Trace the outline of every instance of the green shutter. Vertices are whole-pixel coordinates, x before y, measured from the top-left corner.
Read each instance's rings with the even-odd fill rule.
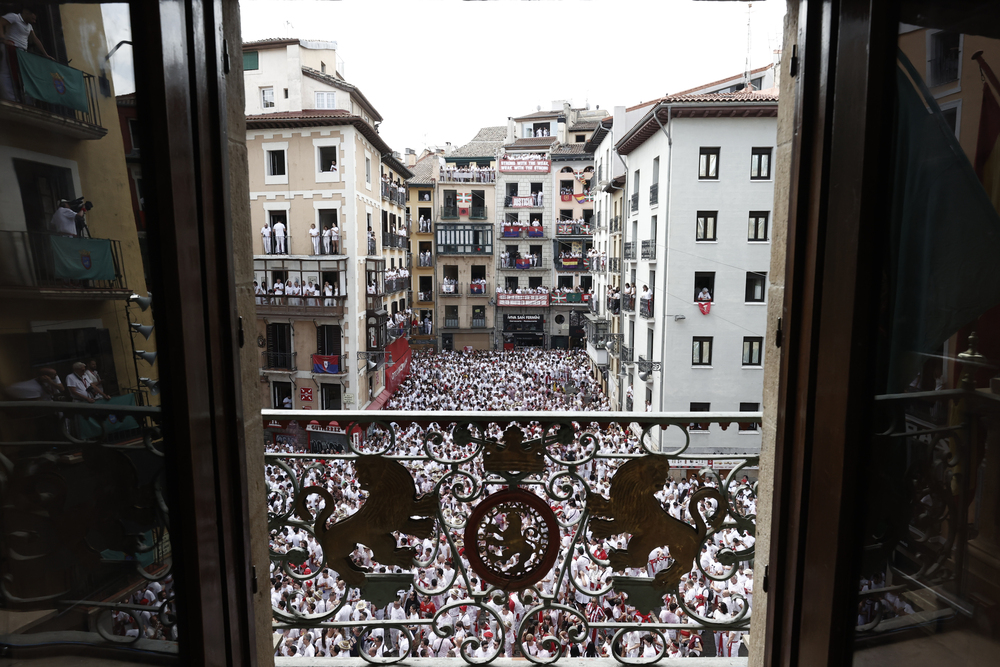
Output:
[[[258,70],[258,51],[243,52],[243,65],[244,71],[253,70]]]

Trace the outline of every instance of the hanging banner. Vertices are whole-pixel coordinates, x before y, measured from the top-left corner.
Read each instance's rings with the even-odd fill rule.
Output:
[[[538,294],[497,294],[497,306],[526,307],[547,307],[549,304],[549,294],[545,293]]]
[[[499,165],[499,170],[503,173],[548,173],[550,170],[550,160],[543,155],[524,155],[514,156],[504,155],[500,158]]]
[[[339,373],[339,355],[312,355],[313,373],[326,373],[335,374]]]

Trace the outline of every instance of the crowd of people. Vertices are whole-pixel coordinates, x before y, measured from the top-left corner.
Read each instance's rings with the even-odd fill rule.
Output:
[[[339,282],[330,283],[329,281],[324,282],[322,288],[314,278],[310,278],[301,284],[299,280],[290,278],[284,281],[278,278],[270,288],[255,280],[253,284],[255,301],[259,305],[275,305],[284,304],[288,305],[327,306],[335,305],[334,299],[346,296],[346,292],[342,292]]]
[[[517,268],[517,260],[528,260],[527,268],[541,267],[541,257],[539,253],[535,253],[527,252],[523,253],[519,251],[512,253],[506,250],[500,252],[501,267],[506,268]]]
[[[432,220],[428,217],[423,216],[425,215],[420,215],[418,221],[418,229],[419,233],[432,233]]]
[[[382,192],[387,196],[393,195],[396,202],[405,202],[406,192],[406,186],[398,177],[394,182],[390,175],[384,173],[381,178],[382,182]]]
[[[522,590],[500,599],[484,596],[488,587],[470,566],[463,540],[463,525],[476,503],[505,487],[492,483],[468,498],[451,489],[463,479],[488,480],[481,456],[473,456],[476,445],[456,444],[450,424],[393,424],[395,438],[379,426],[355,437],[357,451],[422,458],[403,460],[420,496],[438,489],[439,513],[435,532],[425,539],[396,533],[397,543],[418,551],[411,568],[378,564],[367,545],[355,545],[352,560],[371,573],[413,573],[414,585],[400,587],[397,598],[382,608],[374,605],[324,562],[322,547],[306,529],[288,524],[272,532],[271,549],[278,555],[297,549],[290,574],[272,566],[270,600],[284,626],[295,626],[296,615],[344,623],[351,627],[281,628],[276,656],[396,656],[485,658],[529,654],[542,660],[555,655],[642,658],[746,655],[741,630],[701,630],[698,617],[718,622],[748,618],[752,606],[753,570],[738,556],[752,548],[754,537],[729,522],[707,538],[696,561],[685,563],[677,597],[668,594],[652,612],[635,608],[611,586],[611,576],[652,577],[673,564],[668,546],[651,551],[646,566],[615,572],[606,564],[610,549],[625,548],[628,535],[598,536],[580,524],[588,490],[607,496],[616,470],[632,455],[642,452],[635,433],[621,425],[573,424],[575,438],[547,445],[551,458],[574,463],[579,478],[558,500],[546,496],[547,485],[565,467],[549,459],[537,483],[522,486],[545,499],[561,523],[556,566],[534,587],[534,602]],[[552,410],[607,409],[602,395],[589,385],[579,352],[520,351],[516,352],[414,354],[413,373],[390,401],[386,409],[485,410]],[[337,505],[333,515],[339,521],[356,513],[367,499],[349,459],[283,459],[286,469],[270,459],[266,471],[271,516],[287,516],[293,505],[291,471],[303,486],[322,486]],[[677,521],[694,524],[693,511],[708,517],[720,510],[714,499],[704,498],[693,508],[688,501],[700,486],[719,486],[714,476],[686,476],[674,469],[670,480],[655,494],[664,509]],[[756,515],[755,499],[745,478],[731,483],[726,495],[733,512],[745,518]],[[583,628],[583,622],[632,624],[617,643],[614,630]],[[508,425],[492,423],[473,433],[476,437],[501,440]],[[326,506],[320,496],[313,493],[303,500],[313,517]],[[519,424],[526,440],[543,436],[542,426]],[[539,595],[573,611],[550,606],[529,615]],[[302,451],[296,444],[269,445],[271,454]],[[642,628],[647,623],[676,625],[656,632]],[[398,621],[399,628],[371,627],[379,621]]]
[[[490,167],[480,166],[465,166],[459,167],[452,163],[447,163],[440,169],[440,180],[445,181],[453,181],[479,183],[492,183],[496,181],[496,170]]]

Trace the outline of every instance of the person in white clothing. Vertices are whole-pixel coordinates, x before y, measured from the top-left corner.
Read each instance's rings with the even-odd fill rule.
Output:
[[[323,250],[324,254],[331,254],[331,240],[332,232],[331,228],[328,224],[322,232],[322,236]]]
[[[34,31],[32,24],[37,21],[36,13],[24,7],[20,13],[11,12],[0,17],[0,43],[6,43],[14,46],[17,50],[28,51],[30,46],[32,50],[49,59],[54,60],[47,52]],[[10,101],[17,101],[18,98],[10,64],[7,60],[11,52],[2,47],[0,61],[0,98]]]
[[[264,252],[266,254],[271,254],[272,250],[271,235],[272,237],[272,229],[266,221],[261,230]]]
[[[320,242],[320,231],[317,229],[315,224],[311,224],[309,232],[313,249],[313,255],[320,255],[320,250],[319,246]]]
[[[276,254],[286,254],[286,226],[279,220],[273,225],[273,231],[275,246],[275,250]]]

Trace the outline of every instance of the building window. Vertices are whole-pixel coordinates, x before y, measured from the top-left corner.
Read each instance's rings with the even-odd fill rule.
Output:
[[[315,93],[316,105],[316,109],[335,109],[335,93],[328,91],[318,91]]]
[[[929,32],[928,53],[928,85],[932,87],[938,86],[958,80],[961,54],[961,35],[955,32],[945,31]]]
[[[366,184],[371,185],[371,158],[366,156],[365,161],[365,174]]]
[[[132,151],[135,151],[140,148],[138,125],[137,119],[131,118],[127,120]]]
[[[243,67],[244,71],[257,70],[259,67],[259,55],[257,51],[249,51],[243,53]]]
[[[766,289],[766,273],[762,272],[747,272],[746,277],[745,303],[762,303],[765,301]]]
[[[755,242],[764,242],[768,241],[768,228],[769,212],[765,211],[752,211],[749,213],[748,232],[748,241]]]
[[[285,150],[266,150],[267,160],[267,176],[282,176],[286,175],[285,162]]]
[[[694,282],[694,302],[700,302],[708,301],[710,302],[715,300],[715,290],[714,286],[715,276],[715,272],[696,272]]]
[[[692,366],[710,366],[712,358],[712,347],[713,337],[694,337],[692,345]]]
[[[581,134],[577,134],[576,136],[575,134],[575,142],[578,143],[585,143],[586,139],[585,135]]]
[[[771,177],[771,160],[772,150],[769,146],[768,147],[752,148],[750,176],[751,180],[769,180]]]
[[[717,241],[716,233],[717,211],[697,211],[696,241]]]
[[[326,73],[326,63],[322,61],[321,61],[320,65],[321,65],[320,69],[321,73]]]
[[[739,422],[739,433],[754,433],[759,432],[759,425],[755,422]],[[741,402],[739,412],[760,412],[760,404],[758,403]]]
[[[710,412],[710,403],[696,402],[690,402],[690,412]],[[707,432],[709,425],[708,421],[703,423],[689,423],[689,431],[696,431]]]
[[[318,171],[323,172],[336,172],[338,163],[338,146],[335,145],[331,146],[321,146],[317,147]]]
[[[289,89],[285,88],[283,90],[283,95],[284,99],[288,99],[289,95],[288,94],[288,90]]]
[[[742,366],[756,366],[758,367],[762,365],[762,357],[763,337],[744,337],[743,342],[743,347]]]
[[[269,109],[275,107],[274,88],[261,88],[261,105],[263,109]]]
[[[720,152],[720,147],[700,147],[699,164],[699,180],[716,180],[719,178],[718,171],[718,164]]]

